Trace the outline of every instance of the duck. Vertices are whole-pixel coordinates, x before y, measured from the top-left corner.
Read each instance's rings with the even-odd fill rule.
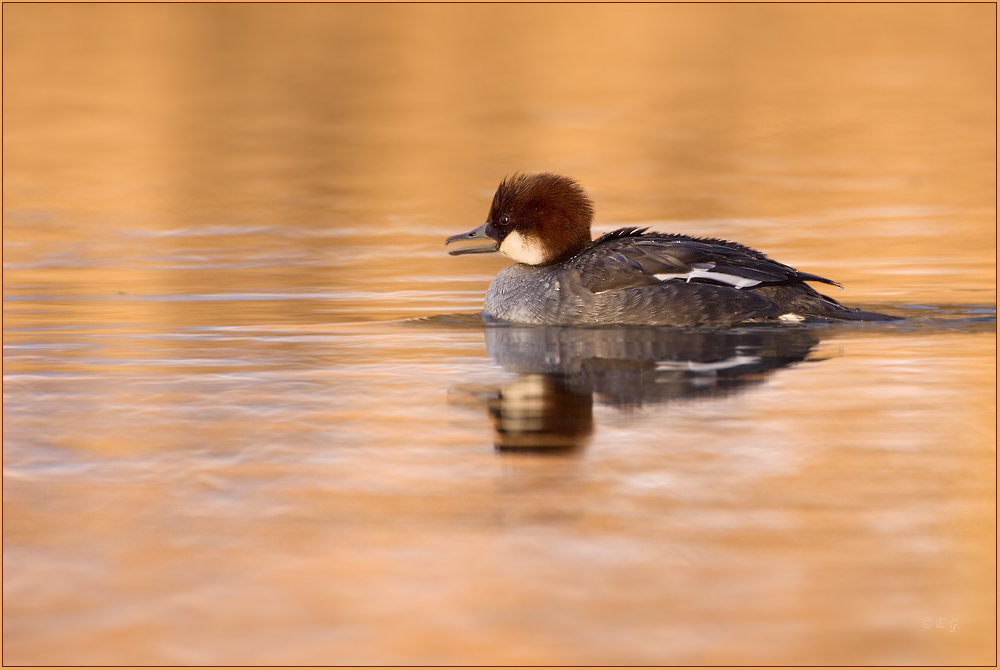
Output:
[[[489,322],[550,326],[631,325],[693,327],[728,327],[746,323],[821,321],[896,321],[897,317],[846,307],[808,285],[808,281],[843,288],[837,282],[784,265],[745,245],[721,239],[655,232],[646,227],[623,227],[591,240],[594,205],[582,187],[571,178],[551,173],[515,174],[500,181],[484,224],[474,230],[447,238],[446,246],[456,242],[488,240],[487,244],[449,250],[450,255],[500,252],[516,262],[498,272],[486,292],[482,316]]]

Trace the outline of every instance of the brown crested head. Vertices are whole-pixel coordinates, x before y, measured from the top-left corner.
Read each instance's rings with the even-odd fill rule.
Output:
[[[573,179],[549,173],[527,175],[517,174],[502,181],[493,199],[486,225],[486,234],[496,240],[500,251],[515,260],[532,265],[547,265],[565,260],[585,249],[591,242],[590,229],[593,217],[593,205],[581,187]]]

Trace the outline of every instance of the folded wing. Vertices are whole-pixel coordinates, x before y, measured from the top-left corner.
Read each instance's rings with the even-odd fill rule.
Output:
[[[811,281],[840,286],[829,279],[798,271],[748,247],[723,240],[646,232],[646,228],[623,228],[607,234],[595,241],[588,251],[578,256],[574,264],[581,270],[584,285],[595,293],[621,288],[651,285],[666,282],[703,283],[742,289]]]

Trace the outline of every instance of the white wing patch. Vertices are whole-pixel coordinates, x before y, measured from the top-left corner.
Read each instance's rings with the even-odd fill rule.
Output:
[[[724,273],[711,271],[715,266],[714,262],[709,264],[696,264],[691,267],[695,268],[686,273],[666,274],[656,274],[653,276],[661,281],[682,280],[689,283],[691,279],[702,278],[727,284],[739,289],[752,287],[760,284],[760,280],[754,280]]]
[[[721,370],[729,369],[741,366],[759,363],[762,359],[760,357],[747,355],[737,355],[721,361],[702,363],[691,361],[661,361],[656,363],[656,371],[663,371],[673,370],[699,372],[711,372]]]

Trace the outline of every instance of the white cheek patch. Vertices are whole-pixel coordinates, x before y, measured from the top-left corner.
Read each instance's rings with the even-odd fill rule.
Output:
[[[747,288],[759,285],[760,281],[728,274],[721,272],[713,272],[709,270],[715,265],[701,265],[686,273],[668,274],[656,274],[653,276],[662,281],[677,280],[683,280],[689,283],[691,279],[702,278],[727,284],[739,289]]]
[[[505,238],[499,247],[499,251],[513,260],[530,265],[540,265],[548,262],[549,254],[538,238],[522,236],[518,231],[512,231]]]
[[[544,415],[541,410],[545,400],[549,393],[542,375],[528,375],[505,387],[501,393],[504,415],[504,430],[512,432],[538,432],[544,430]]]

